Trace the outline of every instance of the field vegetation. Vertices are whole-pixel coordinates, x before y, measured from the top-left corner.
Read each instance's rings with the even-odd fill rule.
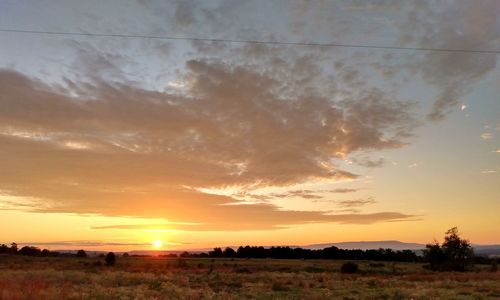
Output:
[[[107,266],[103,257],[36,257],[13,255],[0,255],[0,300],[13,299],[492,299],[500,297],[500,272],[493,272],[490,265],[477,265],[470,272],[437,272],[423,268],[423,263],[356,261],[358,268],[354,274],[341,273],[341,267],[347,261],[335,260],[320,260],[211,258],[126,257],[118,256],[114,266]]]
[[[35,299],[344,299],[491,299],[500,298],[500,273],[498,269],[498,258],[475,257],[468,241],[461,239],[456,228],[452,228],[446,234],[443,244],[428,244],[421,257],[410,251],[393,251],[389,249],[369,250],[344,250],[333,247],[317,250],[283,247],[240,247],[236,250],[216,248],[208,253],[191,253],[185,252],[180,255],[142,256],[110,253],[90,257],[83,249],[73,253],[59,253],[28,246],[19,249],[15,243],[10,246],[0,245],[0,300]]]

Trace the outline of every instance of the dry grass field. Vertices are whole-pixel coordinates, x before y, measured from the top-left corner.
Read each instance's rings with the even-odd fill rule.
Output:
[[[452,272],[436,273],[424,269],[421,264],[409,263],[375,262],[361,261],[358,274],[343,274],[339,271],[342,261],[311,260],[232,259],[184,259],[153,257],[118,257],[116,265],[110,268],[101,264],[103,258],[39,257],[11,256],[0,255],[0,300],[21,299],[491,299],[500,298],[500,272],[491,272],[488,266],[476,266],[473,272],[456,273]]]

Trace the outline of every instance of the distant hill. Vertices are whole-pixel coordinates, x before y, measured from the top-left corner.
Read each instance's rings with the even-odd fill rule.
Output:
[[[360,249],[364,250],[384,248],[384,249],[389,248],[395,250],[418,250],[426,248],[424,244],[412,243],[408,243],[395,240],[390,240],[388,241],[369,241],[349,242],[329,243],[319,244],[315,244],[303,246],[303,248],[312,249],[322,249],[328,247],[334,246],[343,249]]]
[[[342,249],[360,249],[364,250],[384,248],[384,249],[389,248],[395,250],[420,250],[425,249],[425,244],[413,243],[408,243],[395,240],[391,240],[387,241],[370,241],[348,242],[331,243],[317,244],[302,246],[302,248],[313,249],[322,249],[328,247],[335,246]],[[491,256],[500,256],[500,245],[483,245],[473,244],[474,251],[476,255]]]
[[[474,251],[476,255],[491,256],[500,257],[500,245],[496,244],[498,245],[473,245]]]

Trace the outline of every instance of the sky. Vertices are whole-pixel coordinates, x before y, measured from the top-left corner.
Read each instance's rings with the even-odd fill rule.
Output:
[[[500,45],[500,4],[497,0],[459,1],[343,1],[309,0],[111,1],[0,0],[0,216],[4,229],[0,233],[0,243],[28,244],[50,249],[128,250],[139,249],[194,249],[233,245],[302,245],[331,242],[393,240],[424,243],[441,240],[446,230],[455,226],[474,244],[500,244],[500,73],[497,53],[463,52],[453,50],[499,51]],[[14,30],[118,35],[122,37],[8,32]],[[358,45],[363,47],[306,46],[299,43]],[[283,42],[300,44],[246,43],[240,41]],[[425,51],[411,48],[433,48],[453,51]],[[138,36],[161,36],[175,39],[142,38]],[[379,46],[402,47],[407,49],[375,48]]]

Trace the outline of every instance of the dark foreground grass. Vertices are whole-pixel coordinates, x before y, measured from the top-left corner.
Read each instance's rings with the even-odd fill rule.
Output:
[[[310,260],[241,259],[184,259],[149,257],[119,257],[114,267],[101,266],[98,258],[39,258],[16,256],[0,256],[0,300],[9,299],[416,299],[491,299],[500,298],[500,272],[488,272],[488,266],[476,267],[476,271],[461,273],[436,273],[425,270],[421,264],[359,261],[359,274],[340,274],[340,267],[344,261]]]

